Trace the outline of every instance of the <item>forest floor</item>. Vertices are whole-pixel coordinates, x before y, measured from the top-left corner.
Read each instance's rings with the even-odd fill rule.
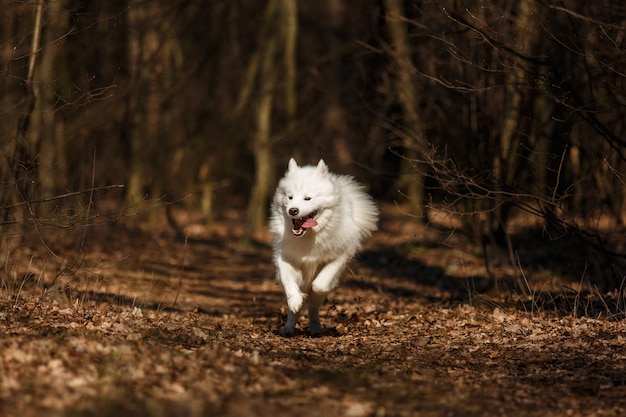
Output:
[[[282,290],[275,281],[268,235],[248,244],[242,244],[241,213],[236,212],[209,228],[189,225],[186,239],[177,237],[165,228],[151,230],[110,225],[93,226],[86,234],[56,230],[52,237],[22,235],[6,247],[0,278],[0,413],[3,417],[60,416],[377,416],[626,416],[626,340],[618,302],[584,290],[573,280],[562,277],[568,269],[556,250],[518,251],[519,264],[512,267],[506,251],[491,253],[487,269],[484,254],[443,221],[420,226],[395,206],[385,206],[380,228],[348,270],[342,285],[330,295],[322,313],[323,335],[315,339],[306,335],[306,317],[294,337],[282,338],[277,331],[286,315]],[[521,273],[527,280],[530,296],[517,295],[506,283]],[[493,291],[495,276],[501,290]]]

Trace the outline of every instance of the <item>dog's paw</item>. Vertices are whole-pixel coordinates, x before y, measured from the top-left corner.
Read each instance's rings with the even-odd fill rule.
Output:
[[[287,303],[290,311],[296,314],[300,311],[302,307],[304,302],[304,298],[302,294],[300,293],[294,293],[294,294],[287,296]]]
[[[318,294],[325,294],[329,293],[331,289],[327,282],[325,282],[319,279],[315,279],[312,284],[312,291]]]
[[[294,335],[295,331],[293,327],[288,326],[284,325],[286,326],[282,326],[279,330],[279,334],[284,337],[291,337]]]
[[[320,323],[310,323],[309,328],[309,334],[313,337],[320,337],[322,334],[322,327]]]

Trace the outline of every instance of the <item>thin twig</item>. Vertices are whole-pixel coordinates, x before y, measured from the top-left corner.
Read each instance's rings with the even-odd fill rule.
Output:
[[[124,188],[124,185],[121,184],[111,185],[92,188],[80,191],[71,192],[50,197],[38,199],[32,199],[27,201],[23,201],[9,205],[6,205],[1,208],[5,209],[9,209],[21,206],[32,204],[37,204],[60,200],[71,197],[77,196],[81,196],[87,194],[93,195],[94,192],[99,191]]]

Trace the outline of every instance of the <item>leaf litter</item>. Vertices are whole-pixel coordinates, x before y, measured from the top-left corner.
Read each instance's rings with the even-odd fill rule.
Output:
[[[4,286],[0,315],[3,331],[0,341],[0,413],[4,416],[180,416],[377,416],[622,416],[626,411],[626,353],[623,321],[539,311],[524,311],[504,302],[470,303],[465,279],[450,272],[447,266],[462,257],[466,270],[479,271],[482,260],[473,256],[470,248],[460,245],[411,250],[412,241],[430,238],[424,228],[396,218],[387,221],[347,272],[343,285],[330,296],[321,314],[325,331],[319,339],[305,336],[306,319],[292,338],[279,337],[277,330],[286,313],[281,289],[274,281],[269,242],[264,236],[257,244],[241,245],[240,237],[217,231],[183,241],[162,232],[116,229],[119,239],[95,240],[80,269],[70,275],[37,278],[17,261],[11,271],[2,271],[4,283],[22,276],[18,291],[9,285]],[[29,248],[30,268],[37,263],[36,247]],[[53,260],[46,259],[46,271],[54,271]],[[105,253],[120,254],[106,261]]]

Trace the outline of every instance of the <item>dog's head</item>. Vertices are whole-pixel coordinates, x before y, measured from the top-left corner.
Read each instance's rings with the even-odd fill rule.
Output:
[[[274,199],[274,207],[282,212],[285,221],[291,224],[293,235],[298,237],[303,235],[310,229],[314,230],[323,228],[325,219],[329,217],[328,209],[334,206],[339,197],[330,172],[324,161],[320,160],[317,166],[299,166],[293,158],[289,161],[288,170],[280,181]]]

